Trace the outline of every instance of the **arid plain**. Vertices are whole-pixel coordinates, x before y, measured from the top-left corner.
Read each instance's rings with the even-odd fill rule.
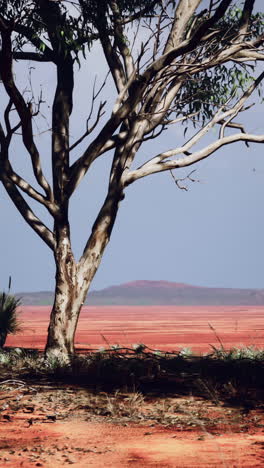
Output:
[[[113,395],[102,392],[93,395],[84,387],[53,385],[37,382],[31,384],[15,382],[11,391],[8,382],[1,386],[0,397],[1,410],[0,421],[0,467],[32,468],[37,466],[59,468],[70,465],[80,468],[92,467],[103,468],[153,467],[158,468],[260,468],[264,466],[264,417],[259,408],[246,410],[191,395],[171,395],[158,398],[148,395],[118,393]],[[125,306],[83,307],[76,337],[76,346],[78,350],[96,349],[117,344],[129,347],[137,343],[143,343],[153,349],[176,350],[187,347],[198,353],[211,351],[213,346],[229,348],[242,345],[264,347],[264,308],[259,306],[250,307],[236,306],[225,307]],[[8,338],[7,345],[12,346],[43,349],[45,343],[50,307],[27,306],[21,308],[22,333]],[[166,418],[176,417],[174,423],[163,424]]]
[[[212,349],[210,345],[219,346],[221,341],[224,347],[229,348],[242,345],[246,346],[253,345],[259,347],[264,346],[264,306],[256,306],[155,306],[86,306],[82,309],[76,336],[76,348],[81,350],[94,349],[116,344],[128,346],[139,343],[143,343],[151,348],[165,350],[178,350],[184,347],[191,347],[194,352],[208,352]],[[23,329],[21,334],[8,337],[7,346],[23,346],[29,348],[43,349],[45,344],[50,310],[49,306],[27,306],[21,308],[21,318]]]

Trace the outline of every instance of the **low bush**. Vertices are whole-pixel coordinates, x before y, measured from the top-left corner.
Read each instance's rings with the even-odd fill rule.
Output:
[[[5,345],[6,339],[8,334],[15,334],[21,331],[21,323],[18,317],[19,313],[18,308],[21,304],[21,300],[10,294],[3,292],[0,295],[0,349]]]

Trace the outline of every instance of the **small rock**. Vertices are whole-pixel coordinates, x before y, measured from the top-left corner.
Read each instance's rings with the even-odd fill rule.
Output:
[[[57,418],[56,415],[47,415],[47,419],[51,421],[55,422]]]
[[[30,412],[30,413],[34,412],[35,408],[34,406],[27,406],[24,408],[24,412]]]
[[[7,414],[5,414],[4,416],[3,414],[3,419],[9,421],[11,421],[11,416]]]

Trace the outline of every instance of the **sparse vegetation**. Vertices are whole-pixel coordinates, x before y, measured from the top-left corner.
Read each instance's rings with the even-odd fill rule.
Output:
[[[240,347],[231,347],[233,348],[227,350],[223,348],[222,347],[218,349],[219,348],[212,347],[214,352],[213,353],[214,356],[220,359],[227,360],[236,360],[247,359],[260,361],[264,360],[264,349],[260,349],[252,345],[253,346],[245,346],[241,345]]]
[[[183,349],[178,352],[158,352],[141,344],[140,347],[128,348],[121,348],[112,346],[108,349],[91,352],[85,355],[75,355],[68,364],[52,359],[44,359],[43,354],[35,350],[8,349],[0,351],[0,366],[3,376],[7,376],[11,368],[13,376],[31,381],[46,379],[67,383],[74,383],[86,386],[97,392],[104,391],[112,393],[121,390],[129,393],[149,395],[154,394],[195,395],[216,403],[225,401],[235,405],[250,403],[254,407],[263,405],[264,397],[264,350],[253,347],[244,347],[228,350],[214,348],[212,354],[202,355],[191,354],[190,350]],[[114,402],[111,395],[107,405],[114,411]]]
[[[193,355],[189,349],[184,348],[176,353],[153,350],[142,344],[129,348],[122,348],[118,346],[111,346],[82,355],[75,355],[67,365],[58,359],[45,359],[42,352],[17,348],[7,348],[0,350],[0,419],[9,424],[5,426],[11,431],[17,421],[22,428],[27,428],[36,423],[36,428],[43,427],[42,423],[54,423],[62,421],[72,424],[81,423],[82,427],[95,423],[107,427],[136,425],[142,436],[151,437],[160,430],[165,431],[169,427],[169,437],[176,437],[188,433],[198,441],[205,441],[228,433],[231,441],[234,433],[257,435],[264,426],[263,416],[261,412],[264,402],[263,350],[251,347],[245,348],[234,348],[229,351],[221,347],[206,355]],[[28,451],[28,440],[23,451],[15,449],[8,443],[4,446],[4,458],[15,460],[15,455],[22,453],[25,460],[36,463],[45,464],[47,454],[57,462],[60,456],[61,464],[72,463],[79,457],[86,457],[79,466],[89,466],[88,455],[101,454],[111,452],[107,444],[100,445],[96,444],[88,449],[71,441],[69,446],[68,436],[58,449],[47,447],[42,439],[37,454],[35,445]]]

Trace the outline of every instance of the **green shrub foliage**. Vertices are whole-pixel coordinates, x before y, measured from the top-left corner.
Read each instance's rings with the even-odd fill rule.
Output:
[[[4,292],[0,294],[0,347],[3,347],[5,343],[8,334],[15,334],[19,332],[21,328],[19,319],[18,318],[18,308],[21,304],[21,300],[12,295],[11,295]]]

